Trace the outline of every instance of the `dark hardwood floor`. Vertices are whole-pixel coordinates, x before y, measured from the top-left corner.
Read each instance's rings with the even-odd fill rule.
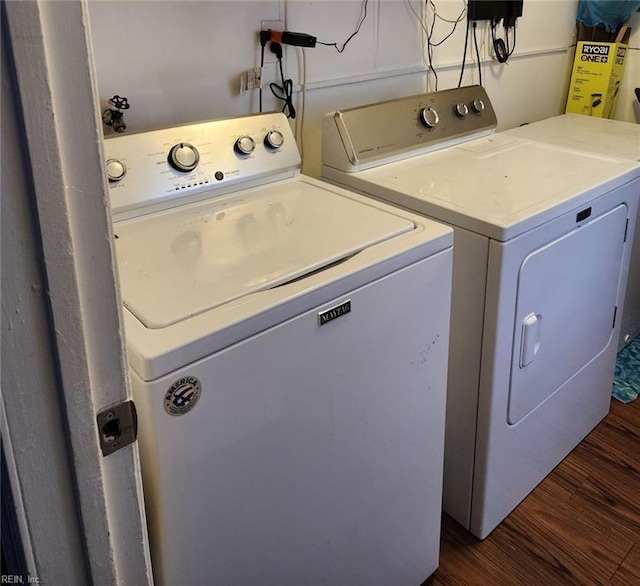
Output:
[[[431,586],[451,585],[506,586],[601,585],[640,586],[640,399],[626,405],[612,399],[611,412],[582,443],[483,541],[476,539],[445,514],[443,518],[440,565],[438,569],[424,584]]]

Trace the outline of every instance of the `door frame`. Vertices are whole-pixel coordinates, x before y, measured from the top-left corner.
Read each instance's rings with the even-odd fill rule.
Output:
[[[112,242],[112,228],[103,161],[101,124],[94,72],[86,0],[34,1],[4,2],[2,30],[7,37],[13,72],[9,90],[19,104],[17,125],[24,140],[22,169],[35,210],[35,229],[38,234],[49,321],[40,330],[51,330],[51,358],[58,376],[39,388],[3,378],[2,406],[2,436],[9,469],[9,484],[13,496],[29,574],[45,581],[53,565],[51,531],[41,530],[43,524],[62,521],[82,537],[70,557],[81,562],[92,584],[153,584],[148,544],[137,442],[104,457],[100,448],[96,419],[97,413],[130,398],[120,301]],[[51,481],[44,466],[32,465],[42,454],[63,455],[69,467],[59,466],[55,474],[67,474],[75,502],[74,513],[61,518],[52,510],[51,495],[44,489]],[[31,392],[35,401],[50,392],[55,398],[47,409],[25,413]],[[22,360],[28,368],[28,356],[13,356],[3,343],[3,359]],[[46,432],[53,420],[63,432],[53,438]],[[82,583],[69,566],[68,584]],[[9,279],[19,279],[23,275],[10,275]],[[36,486],[42,490],[24,490]]]

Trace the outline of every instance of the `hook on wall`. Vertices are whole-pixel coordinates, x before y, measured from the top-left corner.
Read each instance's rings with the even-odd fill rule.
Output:
[[[102,120],[105,125],[113,128],[114,132],[122,133],[126,130],[126,126],[123,115],[125,110],[129,109],[130,105],[127,98],[115,95],[107,101],[112,107],[104,110],[102,114]]]

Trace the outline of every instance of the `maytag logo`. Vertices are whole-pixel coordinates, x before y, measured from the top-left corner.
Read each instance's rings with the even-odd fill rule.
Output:
[[[342,303],[324,311],[318,313],[318,326],[321,326],[351,312],[351,300],[347,300]]]

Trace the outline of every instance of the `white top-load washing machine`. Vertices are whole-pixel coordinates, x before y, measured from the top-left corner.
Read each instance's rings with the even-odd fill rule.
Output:
[[[287,120],[281,113],[271,113],[120,136],[105,141],[116,249],[132,387],[139,420],[140,451],[155,582],[168,585],[419,584],[438,564],[453,233],[451,228],[299,174],[300,157]]]
[[[506,131],[507,135],[516,136],[528,139],[636,161],[640,161],[640,125],[614,120],[598,118],[575,114],[565,114]],[[636,222],[635,236],[633,245],[623,314],[621,324],[619,349],[640,334],[640,235],[640,214]]]
[[[450,353],[445,446],[444,510],[477,536],[484,539],[608,412],[619,330],[618,308],[622,306],[637,208],[640,164],[495,134],[496,116],[483,87],[470,86],[330,113],[323,120],[323,177],[333,182],[454,226],[454,257]]]

